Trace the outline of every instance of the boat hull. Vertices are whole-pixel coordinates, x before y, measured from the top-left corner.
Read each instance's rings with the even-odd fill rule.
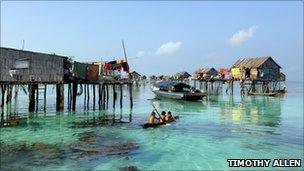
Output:
[[[156,128],[160,126],[165,125],[168,123],[170,123],[176,120],[177,119],[179,119],[179,116],[174,116],[174,120],[170,121],[171,122],[161,123],[154,123],[156,124],[146,123],[141,126],[145,129],[148,128]]]
[[[166,98],[178,100],[194,101],[203,100],[201,99],[205,96],[204,95],[203,93],[192,93],[176,92],[169,92],[158,90],[153,90],[154,94],[159,98]]]
[[[273,92],[275,93],[248,93],[248,95],[252,95],[261,96],[275,96],[279,93]]]

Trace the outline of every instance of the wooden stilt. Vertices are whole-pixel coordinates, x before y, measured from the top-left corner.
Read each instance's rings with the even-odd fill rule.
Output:
[[[4,125],[4,105],[5,97],[6,85],[1,85],[1,93],[2,91],[1,96],[1,125]]]
[[[120,84],[120,108],[124,107],[123,106],[122,99],[123,101],[123,93],[122,84]]]
[[[93,109],[95,112],[95,99],[96,101],[95,97],[96,99],[95,95],[96,91],[95,93],[95,87],[96,89],[95,84],[92,85],[93,89]]]
[[[86,110],[86,99],[87,97],[86,98],[87,94],[87,90],[86,86],[88,85],[84,84],[83,83],[84,95],[84,110]]]
[[[103,110],[105,110],[106,102],[106,93],[105,86],[107,86],[103,84],[102,87],[102,93],[103,97],[102,95],[103,99],[102,102],[103,100]]]
[[[98,104],[99,110],[101,110],[102,98],[102,91],[100,83],[98,86],[99,97]]]
[[[44,88],[44,100],[43,98],[44,102],[44,112],[46,112],[46,99],[47,89],[47,85],[45,83]]]
[[[208,92],[208,83],[209,82],[205,81],[205,92]]]
[[[78,86],[77,82],[74,82],[72,88],[73,86],[72,97],[72,110],[75,111],[76,107],[76,102],[77,92]]]
[[[29,112],[34,112],[35,110],[35,90],[38,89],[38,85],[36,84],[29,84],[28,87],[29,103]]]
[[[63,84],[56,84],[56,111],[62,111],[64,108],[64,89]]]
[[[87,110],[89,110],[89,106],[90,96],[90,89],[89,91],[90,84],[87,84]]]
[[[16,83],[14,86],[13,84],[14,92],[14,98],[13,96],[14,100],[14,104],[13,107],[14,105],[14,109],[13,113],[14,117],[15,117],[17,109],[18,97],[17,99],[18,95],[18,86]]]
[[[109,87],[110,86],[106,85],[106,108],[108,108],[109,96]]]
[[[130,83],[129,86],[129,92],[130,96],[129,94],[130,98],[130,107],[132,110],[133,106],[133,102],[132,89],[132,83]]]
[[[71,105],[71,85],[72,84],[68,83],[68,94],[67,101],[68,99],[67,104],[67,108],[69,112],[71,108],[71,107],[70,103]]]
[[[35,111],[37,114],[38,110],[39,104],[38,106],[39,100],[39,87],[38,89],[39,85],[37,85],[37,87],[35,91],[36,95],[35,101],[36,101]]]
[[[115,84],[112,85],[113,91],[113,108],[115,108],[116,98]]]

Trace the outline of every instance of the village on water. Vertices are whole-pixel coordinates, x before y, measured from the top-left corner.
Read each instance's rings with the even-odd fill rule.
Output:
[[[148,1],[4,1],[0,2],[1,15],[0,39],[0,171],[47,171],[51,170],[134,171],[158,170],[162,171],[223,170],[304,170],[304,127],[303,36],[303,1],[249,1],[245,2],[233,1]]]
[[[139,73],[132,69],[132,65],[129,64],[124,42],[122,41],[124,56],[116,60],[110,61],[92,61],[88,58],[88,62],[78,62],[69,57],[56,54],[50,54],[6,47],[1,47],[1,56],[0,60],[1,70],[0,74],[1,96],[1,127],[16,126],[24,120],[27,120],[28,115],[19,116],[17,108],[18,94],[22,91],[28,96],[28,112],[35,113],[42,111],[47,112],[47,89],[51,86],[56,87],[56,98],[51,100],[56,101],[56,111],[78,111],[76,100],[80,96],[84,96],[84,109],[105,110],[109,108],[108,102],[112,101],[113,108],[129,105],[131,109],[136,106],[133,105],[132,89],[137,86],[148,83],[155,94],[157,98],[165,98],[174,100],[193,101],[205,101],[210,95],[226,93],[233,96],[234,92],[234,86],[239,86],[240,96],[280,96],[287,92],[287,88],[285,85],[286,76],[282,71],[282,67],[275,61],[275,57],[268,56],[256,57],[242,57],[229,66],[224,66],[221,68],[215,68],[211,66],[199,68],[193,74],[186,71],[177,71],[175,75],[154,75],[146,76]],[[148,123],[142,127],[156,127],[166,122],[162,123]],[[123,94],[128,94],[129,99],[129,104],[123,104]],[[108,121],[118,121],[114,119],[104,118],[98,122],[104,123]],[[127,90],[122,88],[127,86]]]

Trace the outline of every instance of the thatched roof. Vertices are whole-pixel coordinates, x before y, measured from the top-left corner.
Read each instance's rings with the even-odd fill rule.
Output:
[[[280,69],[281,67],[270,57],[258,57],[254,58],[245,58],[237,60],[236,63],[230,68],[250,68],[248,69],[254,68],[258,68],[268,60],[272,60]]]
[[[213,70],[217,72],[218,71],[214,68],[201,68],[197,70],[196,69],[195,74],[206,74]]]
[[[173,76],[176,77],[178,79],[185,79],[190,77],[191,76],[188,72],[182,71],[184,72],[178,72]]]

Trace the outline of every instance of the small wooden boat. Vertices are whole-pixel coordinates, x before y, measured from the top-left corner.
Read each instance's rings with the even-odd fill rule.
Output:
[[[153,124],[149,123],[146,123],[141,126],[145,129],[148,128],[156,128],[163,125],[166,125],[167,123],[157,123]],[[179,119],[179,116],[174,116],[175,121],[177,119]],[[167,122],[169,123],[174,122],[174,120],[170,122]]]
[[[159,81],[161,82],[157,82],[153,87],[152,85],[152,90],[158,98],[167,98],[179,100],[193,101],[197,101],[202,99],[206,94],[205,94],[198,90],[191,88],[191,86],[187,84],[181,82],[171,81]]]
[[[279,93],[276,92],[264,93],[258,93],[248,92],[248,95],[252,95],[263,96],[275,96]]]
[[[162,125],[165,125],[167,123],[157,123],[153,124],[149,123],[146,123],[141,126],[144,128],[154,128],[158,127]]]

